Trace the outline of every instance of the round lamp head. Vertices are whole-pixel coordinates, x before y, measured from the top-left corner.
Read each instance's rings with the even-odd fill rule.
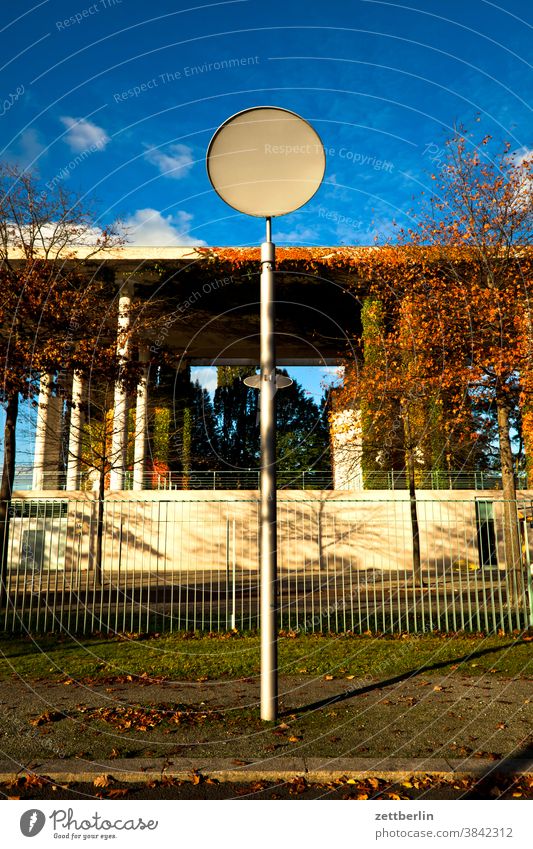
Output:
[[[293,380],[287,376],[276,374],[275,379],[275,386],[276,390],[287,388],[293,384]],[[244,379],[244,384],[250,388],[259,389],[261,388],[262,379],[260,374],[255,374]]]
[[[265,106],[247,109],[231,117],[219,127],[210,142],[207,153],[207,169],[209,178],[217,194],[231,207],[250,216],[269,218],[284,215],[299,208],[309,201],[319,188],[325,172],[325,153],[320,137],[307,121],[291,111],[276,107]]]

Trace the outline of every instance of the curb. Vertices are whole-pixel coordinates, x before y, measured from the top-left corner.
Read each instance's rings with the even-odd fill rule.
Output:
[[[24,765],[0,762],[0,783],[10,783],[25,775],[44,777],[60,784],[92,783],[97,776],[107,775],[119,783],[144,783],[164,778],[189,781],[194,774],[228,783],[238,783],[261,780],[285,782],[302,776],[310,783],[326,783],[341,779],[365,780],[371,777],[396,782],[415,777],[423,777],[450,781],[468,778],[482,778],[487,775],[533,776],[533,759],[456,761],[422,759],[416,760],[372,759],[340,759],[332,761],[317,759],[280,759],[275,766],[264,765],[260,762],[238,765],[232,760],[197,760],[176,758],[172,762],[147,759],[126,759],[95,763],[80,760],[75,762],[55,761],[34,762]]]

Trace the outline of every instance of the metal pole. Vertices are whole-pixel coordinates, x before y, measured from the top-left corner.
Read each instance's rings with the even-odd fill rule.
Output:
[[[230,583],[229,585],[230,567],[230,553],[229,549],[230,545],[230,521],[228,517],[226,520],[226,627],[228,630],[229,620],[229,591]]]
[[[274,323],[275,310],[274,295],[274,278],[275,246],[271,241],[271,219],[266,218],[266,239],[261,248],[260,328],[261,332],[260,353],[260,373],[261,377],[260,402],[261,476],[260,483],[260,556],[261,584],[261,719],[273,722],[277,718],[278,704],[277,625],[277,543],[276,520],[276,464],[275,405],[276,381]]]
[[[232,602],[231,625],[232,630],[236,630],[236,524],[235,519],[233,519],[232,528]]]

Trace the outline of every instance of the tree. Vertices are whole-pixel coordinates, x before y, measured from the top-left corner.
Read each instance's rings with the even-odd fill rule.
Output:
[[[515,412],[516,400],[521,397],[527,435],[527,399],[532,378],[531,357],[531,329],[528,282],[531,277],[531,231],[533,226],[530,159],[511,157],[508,144],[493,155],[489,136],[475,146],[462,130],[449,139],[439,173],[433,177],[435,190],[429,199],[423,199],[415,223],[400,239],[400,245],[384,248],[366,270],[368,294],[380,300],[379,343],[372,343],[382,354],[372,357],[372,368],[362,367],[359,392],[373,420],[400,418],[402,425],[395,434],[403,441],[413,503],[413,466],[424,453],[424,443],[435,425],[448,463],[456,442],[475,447],[486,442],[490,419],[486,411],[495,410],[505,511],[503,527],[507,565],[511,575],[510,600],[522,604],[525,582],[516,509],[516,489],[510,428]],[[362,339],[366,350],[370,339]]]
[[[258,464],[259,448],[257,419],[258,409],[258,394],[256,390],[245,385],[243,379],[255,373],[255,367],[219,366],[217,370],[217,387],[214,394],[214,413],[217,424],[217,451],[221,463],[236,470],[254,469]]]
[[[106,351],[95,352],[91,349],[89,328],[91,321],[101,323],[101,298],[108,294],[105,282],[85,273],[84,266],[97,253],[115,246],[120,241],[113,230],[98,228],[94,213],[60,186],[52,192],[43,192],[35,175],[6,164],[0,166],[0,354],[3,365],[0,400],[6,410],[4,437],[4,461],[0,486],[0,536],[2,540],[1,578],[3,591],[5,584],[8,551],[9,505],[13,489],[16,449],[16,426],[20,397],[31,398],[35,396],[39,377],[43,374],[66,374],[74,368],[90,368]],[[80,244],[85,246],[83,260],[77,259],[75,250]]]
[[[343,409],[356,404],[361,411],[363,427],[363,460],[367,467],[404,468],[408,482],[413,548],[413,571],[415,582],[423,584],[420,550],[416,495],[419,473],[425,470],[454,469],[458,460],[477,462],[481,445],[485,444],[484,422],[474,417],[469,385],[464,381],[464,366],[457,366],[465,347],[460,328],[452,319],[442,323],[443,305],[436,297],[436,293],[447,292],[447,274],[439,253],[427,248],[409,245],[383,247],[366,272],[361,345],[362,358],[348,362],[344,389],[337,393],[336,405]]]
[[[421,412],[421,400],[435,397],[438,378],[418,355],[413,338],[413,321],[416,327],[415,305],[399,287],[383,286],[383,273],[385,267],[394,282],[401,263],[393,252],[389,252],[381,274],[375,271],[368,282],[367,318],[362,345],[363,362],[349,363],[346,372],[344,387],[336,396],[337,405],[346,408],[354,404],[359,405],[369,438],[362,451],[398,465],[402,457],[402,467],[406,469],[408,482],[413,556],[413,579],[416,585],[423,585],[418,517],[416,498],[416,462],[423,459],[421,447],[427,437],[425,420]],[[382,290],[378,298],[378,286]]]
[[[416,222],[406,235],[414,246],[422,250],[430,249],[434,269],[424,280],[426,292],[426,332],[437,336],[441,346],[442,388],[459,381],[474,404],[494,404],[496,413],[503,495],[505,503],[504,536],[507,564],[513,574],[512,597],[519,605],[524,597],[525,579],[516,509],[516,485],[510,426],[516,397],[526,401],[531,380],[532,331],[528,287],[531,275],[533,220],[532,157],[512,155],[509,143],[495,149],[490,136],[485,136],[478,144],[462,127],[447,141],[439,172],[433,176],[434,190],[430,198],[422,201]],[[421,341],[426,356],[430,346]]]
[[[213,402],[209,393],[198,381],[194,381],[191,386],[191,463],[194,470],[207,471],[218,468],[219,459],[216,453],[217,436],[215,415]]]
[[[318,406],[313,398],[308,396],[298,381],[294,380],[292,385],[276,394],[277,470],[291,472],[307,472],[316,469],[324,470],[329,468],[330,462],[328,419],[327,415],[328,397],[325,393]],[[286,370],[280,369],[281,374],[287,375]]]
[[[323,469],[329,467],[329,437],[327,425],[326,398],[319,407],[296,380],[289,387],[278,392],[276,396],[276,423],[277,467],[279,471],[304,472],[317,467]],[[243,381],[249,375],[255,373],[255,368],[223,366],[218,368],[218,384],[214,399],[214,411],[217,427],[216,445],[221,461],[240,469],[257,468],[260,460],[260,452],[258,418],[258,390],[246,386]],[[278,369],[278,373],[288,376],[286,370]]]

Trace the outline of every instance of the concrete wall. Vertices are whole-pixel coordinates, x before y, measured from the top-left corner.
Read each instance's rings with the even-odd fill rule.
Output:
[[[117,492],[108,495],[105,502],[103,552],[103,571],[132,571],[141,576],[184,570],[203,580],[210,572],[235,568],[239,572],[256,572],[258,560],[257,528],[258,524],[257,491],[221,491],[159,492]],[[412,544],[408,493],[399,491],[285,491],[278,493],[279,563],[281,572],[322,573],[376,570],[411,570]],[[503,546],[501,491],[470,492],[448,491],[420,491],[417,496],[423,566],[439,573],[474,568],[479,564],[475,500],[493,501],[499,568],[505,568],[505,551]],[[97,502],[93,494],[57,492],[38,495],[33,492],[16,493],[15,497],[33,502],[57,499],[68,504],[63,518],[13,518],[11,525],[11,569],[28,568],[28,540],[33,532],[44,531],[44,569],[66,571],[80,581],[87,580],[87,570],[95,562]],[[533,491],[519,496],[533,505]]]

